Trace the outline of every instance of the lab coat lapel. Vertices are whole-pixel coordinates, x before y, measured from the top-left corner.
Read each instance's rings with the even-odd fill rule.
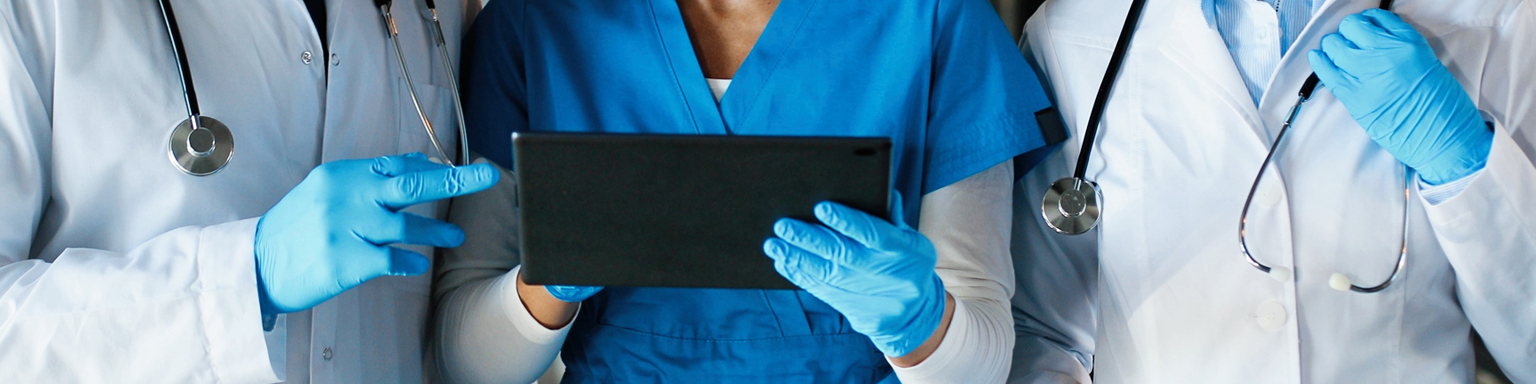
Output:
[[[689,111],[698,134],[728,134],[727,130],[718,107],[706,81],[679,9],[675,0],[651,0],[651,11],[656,23],[660,40],[665,51],[676,83],[681,92],[685,106]]]
[[[1194,77],[1188,86],[1207,88],[1214,99],[1224,105],[1205,106],[1209,108],[1226,109],[1241,115],[1247,126],[1261,143],[1268,144],[1272,135],[1267,132],[1243,80],[1222,37],[1213,24],[1208,24],[1200,2],[1176,1],[1152,1],[1142,18],[1140,35],[1146,35],[1151,41],[1154,37],[1168,60],[1185,69]],[[1163,76],[1163,74],[1149,74],[1149,76]]]
[[[1378,6],[1379,2],[1375,0],[1326,0],[1314,9],[1312,18],[1280,62],[1277,73],[1272,79],[1260,103],[1261,110],[1267,121],[1272,121],[1277,128],[1297,99],[1299,91],[1303,83],[1313,72],[1307,57],[1308,52],[1318,48],[1322,37],[1337,31],[1338,24],[1345,16]],[[1327,85],[1322,84],[1319,90]]]
[[[808,14],[815,9],[816,0],[782,0],[775,11],[769,23],[759,37],[748,56],[737,71],[729,89],[724,95],[719,104],[721,114],[728,129],[734,133],[743,132],[743,127],[764,86],[770,79],[782,60],[788,55],[801,31]]]

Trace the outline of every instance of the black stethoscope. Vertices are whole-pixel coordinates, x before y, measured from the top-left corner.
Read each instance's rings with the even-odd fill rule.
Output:
[[[1080,235],[1097,226],[1101,211],[1102,192],[1096,183],[1085,179],[1085,172],[1109,95],[1114,85],[1145,4],[1145,0],[1133,0],[1092,107],[1073,176],[1057,180],[1050,185],[1042,201],[1042,214],[1048,226],[1058,233],[1069,235]],[[1263,264],[1251,255],[1246,242],[1246,228],[1248,212],[1260,182],[1287,132],[1298,114],[1303,103],[1309,99],[1320,82],[1315,73],[1306,79],[1298,93],[1298,99],[1290,110],[1259,170],[1245,200],[1239,224],[1239,245],[1248,263],[1280,282],[1290,281],[1294,276],[1289,269]],[[1336,290],[1372,293],[1385,290],[1406,266],[1409,203],[1408,198],[1412,178],[1405,165],[1404,202],[1402,239],[1397,260],[1391,273],[1385,281],[1375,286],[1363,287],[1355,285],[1341,272],[1330,276],[1329,285]],[[1393,0],[1382,0],[1378,6],[1382,9],[1389,9]]]
[[[183,40],[169,0],[158,0],[172,45],[172,49],[177,63],[188,118],[177,125],[170,134],[167,151],[171,162],[181,171],[191,176],[207,176],[217,172],[227,165],[234,152],[235,144],[232,134],[226,125],[215,118],[201,114]],[[390,11],[392,0],[374,0],[384,19],[386,36],[393,44],[395,55],[405,78],[412,102],[425,129],[441,159],[450,165],[461,164],[468,154],[462,105],[459,95],[458,82],[451,70],[447,72],[459,126],[460,162],[455,162],[449,157],[438,139],[433,126],[419,100],[398,39],[398,29]],[[431,15],[431,21],[436,33],[435,45],[446,68],[453,68],[446,46],[446,42],[435,8],[435,0],[424,0]]]

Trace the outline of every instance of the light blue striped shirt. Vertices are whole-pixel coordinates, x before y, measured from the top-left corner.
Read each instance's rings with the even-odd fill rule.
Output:
[[[1219,31],[1256,106],[1261,98],[1282,57],[1296,40],[1312,16],[1312,0],[1203,0],[1203,8],[1207,21]]]

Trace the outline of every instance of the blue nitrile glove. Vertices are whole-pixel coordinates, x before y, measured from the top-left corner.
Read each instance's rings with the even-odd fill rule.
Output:
[[[388,275],[419,275],[429,269],[429,259],[419,253],[389,246],[395,243],[455,248],[464,241],[464,232],[450,223],[399,211],[413,205],[477,192],[493,186],[499,180],[499,173],[489,165],[480,164],[454,168],[432,162],[419,153],[410,155],[330,162],[317,167],[259,220],[254,240],[262,314],[268,316],[307,309],[373,278]]]
[[[774,260],[775,269],[790,281],[836,309],[846,317],[855,330],[869,337],[884,354],[895,357],[904,356],[925,342],[941,323],[945,309],[946,295],[943,283],[935,271],[937,258],[935,248],[925,236],[904,224],[898,197],[894,210],[894,224],[837,203],[823,202],[815,205],[814,214],[824,225],[816,225],[792,219],[781,219],[773,225],[776,236],[765,241],[764,252]]]
[[[1312,68],[1373,140],[1403,163],[1416,170],[1427,184],[1437,185],[1457,180],[1483,168],[1492,145],[1492,132],[1480,116],[1475,104],[1451,73],[1438,59],[1426,40],[1409,24],[1390,11],[1373,9],[1343,18],[1338,32],[1323,37],[1320,49],[1308,53]]]
[[[582,301],[594,295],[605,287],[599,286],[574,286],[546,285],[545,288],[552,296],[561,301],[573,303]]]

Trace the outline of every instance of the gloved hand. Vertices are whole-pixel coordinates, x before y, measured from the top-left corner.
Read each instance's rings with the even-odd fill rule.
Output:
[[[925,236],[904,224],[898,196],[894,211],[895,225],[860,211],[833,202],[821,202],[814,207],[814,214],[824,225],[815,225],[792,219],[781,219],[773,225],[776,236],[765,241],[764,249],[781,275],[841,312],[855,330],[869,337],[880,351],[891,357],[904,356],[925,342],[940,324],[945,310],[946,291],[935,269],[937,257],[935,249]]]
[[[594,295],[605,287],[599,286],[572,286],[546,285],[545,288],[552,296],[561,301],[573,303],[582,301]]]
[[[1425,182],[1436,185],[1457,180],[1483,168],[1492,145],[1492,132],[1480,116],[1475,104],[1450,72],[1438,59],[1426,40],[1409,24],[1390,11],[1373,9],[1343,18],[1338,32],[1324,36],[1320,49],[1309,53],[1310,64],[1322,83],[1326,84],[1373,140],[1405,164],[1417,170]]]
[[[455,248],[464,241],[464,232],[450,223],[398,211],[416,204],[473,193],[490,187],[498,181],[499,173],[489,165],[479,164],[454,168],[432,162],[418,152],[408,155],[330,162],[317,167],[258,221],[255,239],[255,250],[262,315],[267,316],[307,309],[371,279],[386,275],[417,275],[425,272],[430,265],[429,258],[415,252],[388,246],[395,243]]]

